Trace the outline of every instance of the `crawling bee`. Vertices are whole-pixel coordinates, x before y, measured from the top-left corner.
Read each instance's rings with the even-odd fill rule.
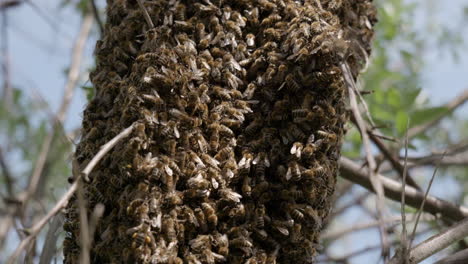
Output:
[[[202,203],[202,208],[208,223],[209,223],[211,227],[215,228],[217,226],[218,222],[218,218],[216,214],[215,209],[208,203]]]

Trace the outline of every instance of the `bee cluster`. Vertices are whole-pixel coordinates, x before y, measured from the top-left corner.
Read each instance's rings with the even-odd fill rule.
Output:
[[[144,6],[155,26],[150,29],[144,19],[144,11],[135,0],[108,0],[108,18],[103,39],[96,44],[97,67],[90,77],[98,92],[84,112],[83,137],[77,149],[76,159],[80,166],[86,165],[103,144],[136,121],[134,133],[124,142],[119,143],[90,175],[91,182],[83,184],[89,209],[101,202],[107,208],[97,228],[91,253],[92,262],[101,263],[311,263],[319,243],[319,232],[330,209],[330,199],[334,189],[341,143],[347,119],[345,86],[339,63],[347,61],[355,78],[369,52],[373,24],[377,21],[371,0],[354,1],[350,0],[191,0],[145,1]],[[77,202],[72,200],[67,209],[66,238],[64,243],[65,263],[78,262],[80,234]]]

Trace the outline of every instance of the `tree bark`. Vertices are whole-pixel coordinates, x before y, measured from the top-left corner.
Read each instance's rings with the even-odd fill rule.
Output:
[[[107,17],[103,38],[96,45],[97,68],[90,76],[97,93],[84,112],[83,137],[76,150],[76,161],[82,169],[107,141],[136,121],[135,129],[126,142],[120,142],[101,162],[90,175],[90,181],[83,184],[89,216],[97,204],[102,203],[106,209],[96,228],[90,252],[91,263],[312,263],[318,246],[321,227],[330,210],[331,198],[335,185],[341,144],[347,119],[345,82],[338,64],[348,62],[355,79],[368,57],[375,19],[375,10],[370,0],[293,1],[283,0],[140,1],[108,0]],[[81,253],[79,215],[76,197],[68,206],[65,227],[68,235],[64,243],[65,263],[77,263]]]

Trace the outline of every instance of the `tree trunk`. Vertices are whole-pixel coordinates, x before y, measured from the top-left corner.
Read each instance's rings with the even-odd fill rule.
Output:
[[[330,208],[331,196],[334,190],[341,144],[347,119],[346,102],[347,92],[339,64],[347,61],[355,78],[368,56],[375,18],[375,10],[370,0],[306,0],[302,1],[276,0],[146,1],[143,9],[136,0],[108,0],[107,21],[103,37],[96,45],[97,68],[90,76],[97,93],[84,112],[83,136],[76,152],[76,160],[82,168],[97,153],[101,145],[135,122],[137,127],[127,140],[118,144],[93,171],[90,182],[83,184],[89,215],[97,204],[103,203],[105,210],[94,235],[90,255],[91,263],[312,263],[319,243],[319,233]],[[65,263],[77,263],[81,252],[78,204],[76,199],[69,203],[65,228],[68,233],[64,243]]]

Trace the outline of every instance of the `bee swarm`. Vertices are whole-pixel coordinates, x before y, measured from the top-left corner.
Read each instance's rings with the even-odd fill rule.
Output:
[[[97,94],[84,111],[83,136],[76,152],[77,161],[83,168],[106,142],[136,121],[133,133],[106,156],[90,175],[91,182],[83,184],[89,215],[99,202],[107,208],[97,227],[91,252],[92,263],[312,263],[318,245],[321,226],[330,209],[330,199],[334,189],[341,144],[347,118],[345,85],[339,64],[346,60],[355,79],[368,57],[376,15],[371,0],[215,0],[193,1],[188,0],[142,1],[155,27],[150,29],[136,0],[107,0],[107,22],[103,38],[96,43],[97,67],[90,77]],[[65,263],[78,263],[80,252],[79,210],[75,197],[67,207],[65,228],[67,236],[64,242]]]

